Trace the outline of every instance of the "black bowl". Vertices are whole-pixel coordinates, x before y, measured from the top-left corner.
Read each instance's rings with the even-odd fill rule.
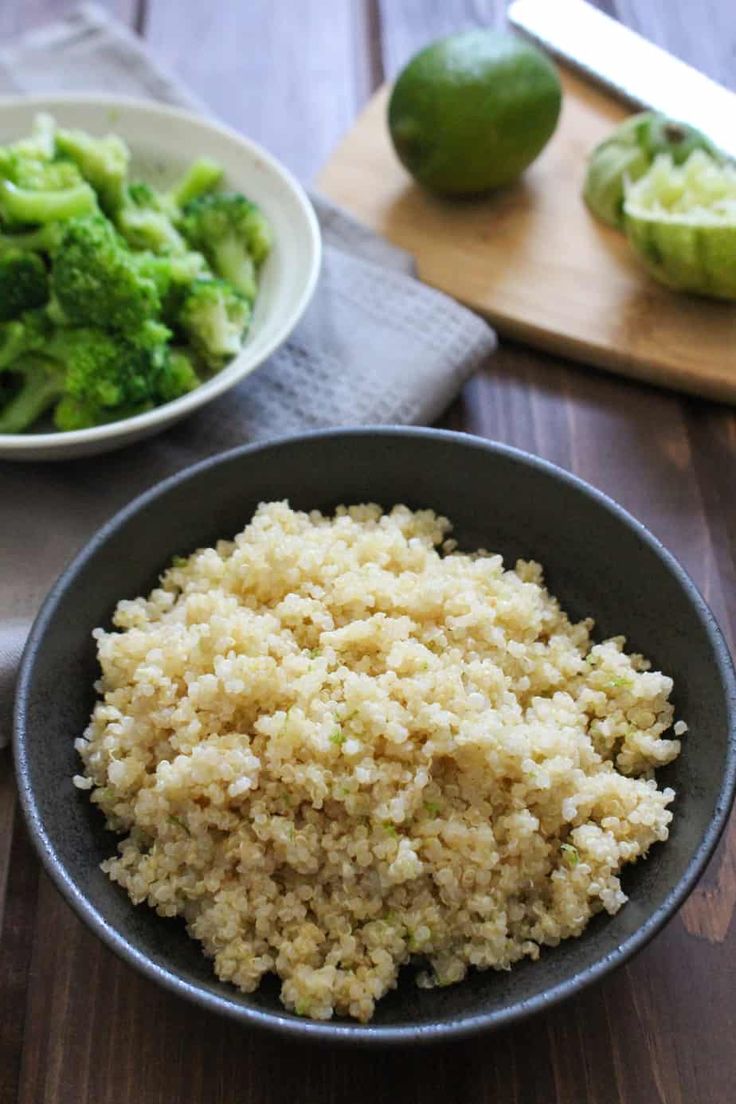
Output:
[[[20,794],[33,840],[52,879],[78,914],[122,958],[174,992],[247,1025],[262,1026],[303,1039],[383,1043],[430,1041],[508,1024],[567,997],[625,961],[657,932],[688,895],[716,844],[731,805],[736,771],[736,683],[730,658],[712,614],[681,567],[644,528],[609,499],[563,471],[518,451],[459,434],[425,429],[379,428],[317,433],[226,453],[175,476],[127,506],[94,537],[54,586],[35,622],[23,657],[16,704],[15,753]],[[681,756],[658,776],[678,791],[670,840],[624,874],[624,887],[631,899],[615,917],[597,916],[584,934],[506,972],[477,972],[456,986],[434,991],[417,990],[408,975],[379,1005],[372,1024],[314,1023],[289,1014],[280,1005],[273,980],[249,997],[220,982],[181,922],[162,920],[146,907],[137,907],[99,871],[99,862],[114,851],[116,842],[87,798],[70,784],[79,764],[72,743],[88,720],[97,670],[91,630],[107,623],[118,599],[147,593],[170,558],[239,531],[260,501],[286,498],[298,509],[368,501],[432,508],[452,518],[462,547],[489,547],[512,562],[521,555],[543,563],[549,587],[573,616],[594,615],[600,637],[619,633],[675,680],[676,713],[690,724]]]

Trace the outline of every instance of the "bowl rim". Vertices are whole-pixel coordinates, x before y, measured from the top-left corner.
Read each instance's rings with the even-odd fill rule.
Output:
[[[87,926],[122,960],[173,993],[247,1026],[270,1030],[288,1038],[310,1042],[382,1046],[426,1043],[453,1040],[504,1027],[551,1007],[589,987],[642,949],[677,911],[696,884],[719,841],[729,815],[736,787],[736,673],[730,652],[713,613],[681,564],[643,524],[614,500],[579,477],[546,460],[512,446],[455,431],[425,427],[383,426],[328,429],[288,435],[228,450],[179,471],[133,499],[103,525],[69,563],[50,590],[32,626],[22,655],[15,699],[13,745],[20,802],[34,847],[57,889]],[[355,438],[364,436],[450,442],[507,458],[561,481],[594,502],[626,526],[655,553],[685,591],[712,644],[725,692],[728,721],[726,762],[714,814],[683,875],[648,919],[613,951],[533,997],[509,1003],[501,1009],[474,1013],[452,1021],[394,1026],[310,1021],[286,1013],[267,1011],[234,1002],[181,977],[171,969],[157,965],[101,917],[79,889],[57,854],[35,805],[25,739],[26,707],[36,656],[61,596],[103,544],[116,537],[118,530],[144,506],[205,471],[234,459],[300,443],[339,437]]]
[[[63,110],[66,105],[80,105],[130,111],[151,117],[176,119],[218,134],[224,139],[243,147],[254,157],[258,158],[286,185],[303,218],[310,246],[303,287],[290,310],[274,328],[274,332],[254,363],[238,367],[238,362],[247,358],[247,345],[220,371],[187,394],[142,413],[98,426],[64,432],[60,431],[31,434],[0,434],[0,447],[7,458],[21,459],[24,453],[50,448],[61,454],[78,446],[106,441],[113,447],[124,443],[129,434],[152,432],[163,421],[162,428],[221,395],[256,369],[285,341],[303,315],[315,291],[322,261],[322,241],[318,220],[304,188],[290,171],[273,155],[257,143],[225,124],[196,112],[139,97],[81,92],[77,93],[0,96],[0,118],[6,109],[26,107],[30,110]]]

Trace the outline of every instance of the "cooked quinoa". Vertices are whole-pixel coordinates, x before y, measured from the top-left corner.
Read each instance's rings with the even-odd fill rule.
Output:
[[[619,871],[668,836],[673,790],[658,788],[653,771],[678,756],[680,743],[664,737],[673,720],[671,679],[625,651],[623,636],[592,644],[592,619],[573,624],[544,586],[540,565],[522,560],[508,571],[498,555],[455,552],[448,521],[429,512],[364,505],[338,509],[333,516],[293,511],[285,501],[261,505],[241,534],[174,562],[150,596],[119,602],[111,631],[95,630],[102,675],[90,726],[76,744],[86,772],[75,778],[123,839],[102,868],[139,904],[145,902],[163,916],[182,916],[221,978],[250,993],[269,971],[279,975],[283,1005],[301,1015],[325,1020],[337,1013],[366,1021],[410,958],[418,963],[417,984],[428,987],[458,982],[470,967],[503,969],[581,932],[600,909],[613,914],[625,903]]]

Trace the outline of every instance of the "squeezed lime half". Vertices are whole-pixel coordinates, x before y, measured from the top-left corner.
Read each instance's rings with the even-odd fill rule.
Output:
[[[654,112],[644,112],[628,118],[611,132],[591,153],[588,162],[583,190],[584,199],[594,215],[606,223],[619,229],[623,228],[623,211],[626,183],[635,181],[644,175],[659,154],[669,154],[677,165],[684,163],[695,149],[703,149],[718,160],[722,160],[716,149],[703,133],[692,127]]]
[[[736,300],[736,166],[722,163],[703,150],[694,150],[684,164],[677,166],[670,155],[659,155],[646,174],[627,188],[624,206],[625,231],[630,244],[654,277],[669,287],[711,297]]]

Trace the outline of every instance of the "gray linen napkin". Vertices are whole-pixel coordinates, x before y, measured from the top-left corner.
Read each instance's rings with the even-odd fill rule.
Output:
[[[31,621],[47,589],[69,558],[103,521],[133,497],[162,478],[206,456],[246,442],[329,425],[430,422],[442,412],[462,384],[495,347],[494,332],[475,315],[412,278],[412,260],[319,197],[313,197],[325,244],[323,269],[314,301],[290,340],[261,369],[228,394],[155,439],[94,459],[50,464],[0,464],[0,747],[7,739],[17,663]],[[207,109],[155,63],[137,38],[95,6],[85,5],[67,18],[0,49],[0,94],[96,90],[151,98],[203,112]]]

